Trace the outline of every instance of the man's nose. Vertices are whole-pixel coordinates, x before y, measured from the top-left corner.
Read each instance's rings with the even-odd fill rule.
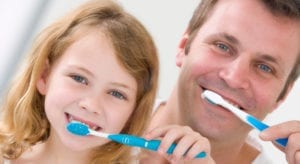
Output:
[[[230,87],[236,89],[246,89],[249,87],[250,71],[249,62],[245,59],[239,59],[237,58],[231,62],[224,65],[222,69],[220,70],[219,75],[227,84]]]

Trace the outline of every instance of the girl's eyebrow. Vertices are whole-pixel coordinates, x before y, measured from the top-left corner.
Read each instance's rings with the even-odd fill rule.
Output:
[[[80,71],[84,72],[90,76],[94,77],[94,74],[92,72],[85,68],[77,65],[67,65],[68,68],[80,70]]]
[[[92,77],[95,77],[93,73],[87,69],[86,69],[83,67],[76,65],[68,65],[68,68],[75,69],[85,72],[87,74]],[[111,84],[111,85],[123,88],[128,90],[135,91],[136,91],[136,90],[128,85],[125,84],[121,82],[112,81]]]
[[[117,82],[111,82],[112,85],[123,88],[128,90],[135,91],[135,89],[131,87],[130,86],[123,83]]]

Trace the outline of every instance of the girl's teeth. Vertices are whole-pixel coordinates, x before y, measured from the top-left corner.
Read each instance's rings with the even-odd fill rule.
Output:
[[[95,126],[91,126],[87,124],[82,122],[75,119],[74,118],[72,115],[69,115],[69,122],[73,122],[71,121],[75,122],[79,122],[87,126],[91,129],[96,131],[100,129],[100,127],[98,126],[93,125]]]
[[[92,126],[92,127],[89,128],[96,131],[98,131],[96,130],[100,127],[96,126]]]
[[[70,114],[69,121],[71,121],[69,122],[74,121],[73,115],[72,117]]]

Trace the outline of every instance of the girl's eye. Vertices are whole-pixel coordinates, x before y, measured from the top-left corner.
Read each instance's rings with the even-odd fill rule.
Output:
[[[268,66],[264,64],[260,64],[259,63],[258,68],[264,72],[269,73],[273,72],[272,71],[272,69]]]
[[[123,94],[118,91],[112,91],[108,93],[115,97],[122,100],[126,100],[127,99]]]
[[[71,75],[71,78],[77,82],[80,83],[87,85],[88,84],[87,80],[83,77],[79,75]]]

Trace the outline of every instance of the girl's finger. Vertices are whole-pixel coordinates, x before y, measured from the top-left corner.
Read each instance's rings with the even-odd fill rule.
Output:
[[[169,126],[159,127],[155,128],[150,131],[147,132],[144,137],[147,139],[152,139],[162,137],[164,137],[167,132],[171,130],[176,128],[178,126],[174,125],[167,125]],[[181,134],[181,131],[177,131],[180,132]]]
[[[184,136],[190,135],[191,131],[190,133],[191,129],[187,127],[174,128],[174,127],[172,128],[167,130],[167,131],[164,135],[164,136],[161,141],[161,146],[160,144],[159,150],[162,151],[167,152],[167,151],[173,143],[175,144],[181,140]],[[176,147],[174,150],[178,149],[178,143]]]
[[[205,152],[206,154],[210,154],[210,144],[208,139],[206,138],[201,138],[203,139],[199,140],[194,144],[193,145],[189,150],[185,156],[186,159],[191,160],[195,158],[200,152]]]

